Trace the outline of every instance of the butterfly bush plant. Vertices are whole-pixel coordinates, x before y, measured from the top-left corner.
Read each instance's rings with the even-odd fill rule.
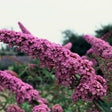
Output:
[[[89,43],[90,43],[92,47],[87,52],[87,56],[93,63],[95,69],[97,73],[101,73],[101,76],[105,78],[107,82],[107,93],[105,99],[105,103],[103,100],[102,104],[106,106],[104,107],[111,108],[112,104],[112,80],[111,82],[112,78],[112,46],[110,46],[108,42],[107,42],[103,40],[107,40],[108,36],[110,36],[110,35],[112,32],[109,32],[106,34],[100,39],[93,36],[88,35],[84,35],[84,39]],[[98,103],[101,104],[101,102]]]
[[[88,102],[92,102],[93,104],[89,111],[98,112],[111,112],[111,105],[112,107],[111,97],[106,97],[110,95],[110,89],[112,85],[111,81],[112,65],[112,47],[106,42],[104,40],[98,39],[95,37],[87,35],[84,35],[84,39],[89,43],[91,44],[92,48],[87,52],[87,56],[80,57],[77,53],[73,53],[69,50],[71,47],[71,43],[66,44],[68,45],[63,46],[51,42],[45,39],[38,39],[40,38],[34,36],[19,22],[19,26],[22,32],[18,32],[10,30],[0,30],[0,41],[5,43],[9,45],[11,47],[16,47],[16,49],[27,54],[28,55],[32,58],[36,59],[39,58],[41,68],[45,67],[49,70],[51,70],[52,69],[56,78],[56,82],[58,85],[66,88],[67,87],[73,90],[74,90],[70,99],[72,100],[73,104],[77,103],[79,101]],[[52,107],[49,107],[49,102],[40,95],[40,92],[35,89],[30,85],[24,82],[20,79],[16,77],[11,75],[12,74],[6,71],[0,71],[0,88],[3,89],[8,89],[11,93],[15,94],[16,104],[9,105],[8,109],[7,107],[7,112],[24,112],[24,110],[20,108],[20,104],[21,104],[27,101],[31,106],[32,110],[32,112],[63,112],[64,108],[61,107],[61,105],[57,104],[52,105]],[[99,73],[96,69],[97,68],[98,68],[102,71],[103,75]],[[106,100],[110,100],[110,104],[107,104]],[[97,63],[100,64],[96,67]]]

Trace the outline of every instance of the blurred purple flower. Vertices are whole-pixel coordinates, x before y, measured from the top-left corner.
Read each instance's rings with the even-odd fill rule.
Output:
[[[25,112],[25,111],[16,105],[12,105],[14,104],[10,105],[9,105],[7,109],[7,112]]]
[[[13,76],[10,74],[4,71],[0,71],[0,85],[7,89],[16,94],[16,97],[17,103],[22,103],[26,101],[29,101],[27,102],[32,103],[34,101],[38,101],[39,97],[40,99],[39,92],[35,90],[34,90],[32,86],[26,83],[22,82],[23,81],[19,79],[14,76]]]
[[[43,104],[42,104],[35,106],[32,111],[33,112],[50,112],[50,110],[47,105]]]

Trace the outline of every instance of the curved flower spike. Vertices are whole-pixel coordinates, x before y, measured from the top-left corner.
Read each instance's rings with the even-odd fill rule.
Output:
[[[33,36],[29,34],[25,34],[20,32],[16,32],[8,30],[0,30],[0,41],[7,43],[11,46],[16,46],[23,52],[24,52],[30,56],[35,57],[33,58],[37,58],[39,57],[41,64],[41,65],[45,66],[49,68],[53,67],[55,71],[55,75],[59,84],[61,84],[65,86],[69,86],[73,84],[76,79],[75,74],[80,74],[81,76],[87,74],[95,74],[95,72],[93,68],[92,67],[92,63],[87,60],[83,60],[78,54],[74,53],[73,53],[69,50],[63,47],[59,44],[52,43],[45,39],[38,39],[38,38]]]
[[[97,38],[93,36],[88,35],[84,35],[84,39],[90,44],[91,44],[92,48],[90,49],[92,49],[92,53],[96,54],[97,55],[102,57],[103,58],[108,59],[112,59],[112,46],[109,45],[109,43],[104,41],[104,40]]]
[[[29,30],[20,22],[18,22],[18,24],[22,32],[26,34],[31,34]]]
[[[26,101],[26,100],[30,103],[34,102],[32,101],[37,101],[37,103],[40,98],[39,93],[36,89],[35,91],[32,86],[26,83],[22,82],[23,81],[19,79],[14,76],[13,76],[5,71],[0,71],[0,85],[12,92],[16,94],[16,99],[18,104],[20,104]]]

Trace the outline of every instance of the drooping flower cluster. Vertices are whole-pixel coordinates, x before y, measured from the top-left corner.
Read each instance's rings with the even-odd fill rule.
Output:
[[[17,77],[18,77],[17,73],[13,72],[15,71],[10,70],[6,70],[4,71],[11,75]]]
[[[44,104],[48,105],[48,103],[46,99],[44,98],[39,98],[38,100],[39,104]]]
[[[93,36],[88,35],[84,35],[84,39],[90,44],[91,44],[92,48],[88,51],[90,53],[91,52],[97,55],[98,56],[99,56],[106,59],[112,59],[112,48],[109,44],[109,43],[102,40]]]
[[[33,112],[50,112],[50,110],[47,105],[43,104],[42,104],[35,106],[32,111]]]
[[[110,111],[112,112],[112,107],[110,107]]]
[[[75,102],[80,98],[84,101],[88,101],[97,100],[99,98],[103,98],[101,97],[106,95],[106,88],[105,90],[106,86],[106,82],[101,76],[97,75],[89,76],[91,75],[86,75],[84,76],[83,76],[80,82],[80,83],[76,88],[74,93],[72,97],[73,98],[73,102]]]
[[[97,99],[97,97],[103,97],[101,96],[105,95],[106,91],[105,81],[102,81],[102,83],[99,83],[101,82],[94,77],[97,77],[90,61],[83,59],[78,55],[75,53],[69,52],[71,51],[67,49],[58,44],[52,43],[45,39],[40,39],[36,38],[30,34],[20,33],[22,32],[16,32],[8,30],[1,30],[0,33],[0,41],[1,41],[10,45],[11,46],[16,46],[18,49],[35,58],[39,58],[41,62],[41,64],[49,68],[53,67],[55,71],[55,75],[59,84],[66,86],[69,86],[74,85],[74,84],[77,79],[76,74],[78,74],[80,75],[82,80],[85,79],[85,83],[92,83],[90,82],[89,82],[91,78],[93,78],[92,82],[93,81],[96,87],[95,87],[92,88],[94,89],[96,88],[95,92],[95,94],[90,92],[94,92],[95,91],[89,90],[90,93],[94,96],[91,96],[92,99]],[[99,92],[96,92],[97,90],[97,84],[100,88],[101,86],[100,90],[101,94],[99,96]],[[84,83],[80,83],[78,87],[82,88],[81,84],[84,85],[82,84]],[[74,95],[78,93],[76,90],[76,93],[74,93],[73,98],[75,98]],[[83,87],[84,90],[87,91],[86,88]],[[91,85],[87,85],[89,86],[90,89],[91,87]],[[89,95],[89,94],[86,94],[86,97]],[[84,98],[86,99],[90,99],[91,98]],[[80,91],[79,92],[80,94]],[[84,94],[85,96],[85,93]]]
[[[93,56],[94,60],[94,62],[92,59],[93,64],[96,65],[98,66],[95,66],[96,68],[96,70],[100,70],[101,71],[103,76],[106,80],[108,84],[106,85],[111,85],[111,81],[112,77],[111,72],[112,74],[112,46],[110,45],[108,44],[110,43],[103,41],[106,40],[108,37],[106,36],[110,36],[112,33],[112,31],[109,32],[102,37],[101,39],[99,38],[93,37],[95,36],[85,35],[84,37],[87,42],[91,44],[92,48],[90,48],[87,52],[87,54],[92,54],[88,56],[90,56],[91,59]],[[103,38],[104,40],[102,40]]]
[[[26,101],[28,101],[30,103],[34,102],[32,101],[37,101],[37,103],[40,97],[39,96],[39,92],[33,89],[33,87],[28,84],[23,82],[19,79],[14,76],[13,76],[8,73],[4,71],[0,71],[0,85],[7,89],[16,94],[16,97],[17,103],[22,103]]]
[[[71,52],[67,49],[58,44],[52,43],[48,41],[45,39],[40,39],[36,38],[31,35],[18,32],[11,31],[5,30],[1,30],[0,33],[0,40],[4,42],[5,43],[7,43],[12,46],[16,46],[23,52],[24,52],[29,55],[35,57],[33,58],[38,58],[39,56],[42,65],[47,66],[49,69],[51,66],[54,67],[56,76],[58,83],[64,85],[64,86],[68,86],[72,84],[75,79],[75,74],[79,74],[82,75],[90,73],[95,74],[95,72],[90,62],[86,60],[82,60],[79,55],[76,54]]]
[[[6,72],[13,76],[18,77],[18,75],[13,71],[9,70],[5,70],[5,72]],[[0,91],[4,91],[4,87],[0,85]]]
[[[14,104],[10,105],[9,105],[7,109],[7,112],[25,112],[25,111],[16,105],[12,105]]]

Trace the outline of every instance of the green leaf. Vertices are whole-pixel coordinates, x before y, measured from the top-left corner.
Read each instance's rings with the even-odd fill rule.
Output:
[[[110,112],[110,109],[108,105],[102,100],[97,100],[97,102],[99,105],[104,111],[105,112]]]

